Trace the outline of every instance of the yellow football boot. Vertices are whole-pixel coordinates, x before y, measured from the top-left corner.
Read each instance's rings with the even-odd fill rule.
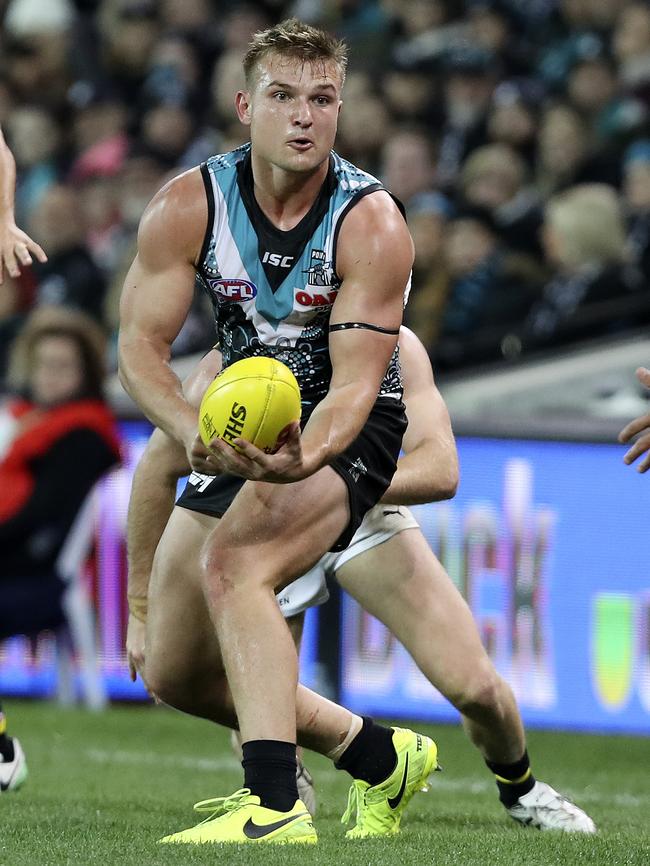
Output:
[[[260,806],[260,797],[251,794],[249,789],[242,789],[229,796],[208,799],[195,804],[194,811],[211,813],[202,822],[192,828],[163,837],[159,842],[167,844],[246,843],[313,844],[317,842],[317,835],[313,825],[312,817],[301,800],[297,800],[293,808],[285,813]]]
[[[415,792],[429,790],[428,776],[433,770],[438,769],[436,745],[430,738],[407,729],[393,728],[393,744],[398,757],[394,770],[383,782],[372,786],[361,780],[354,780],[350,789],[347,808],[341,820],[344,825],[356,818],[355,826],[346,832],[346,839],[363,838],[389,835],[399,833],[402,813]]]

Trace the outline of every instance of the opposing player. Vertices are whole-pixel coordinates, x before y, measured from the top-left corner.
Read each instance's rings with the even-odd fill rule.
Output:
[[[316,568],[278,594],[278,604],[286,617],[326,599],[325,575],[335,576],[352,597],[389,627],[418,663],[425,675],[462,712],[466,731],[496,775],[502,801],[513,817],[530,826],[587,832],[594,831],[593,823],[585,814],[530,774],[522,725],[512,693],[494,669],[483,648],[469,610],[427,544],[409,510],[397,504],[446,499],[454,494],[458,477],[457,457],[448,414],[434,382],[427,353],[414,335],[402,327],[399,342],[405,404],[409,421],[396,473],[382,503],[368,513],[349,547],[341,553],[326,554]],[[205,648],[185,665],[194,674],[189,686],[166,675],[168,656],[152,657],[145,643],[146,598],[154,551],[173,506],[177,477],[189,468],[182,448],[159,430],[154,433],[135,474],[130,508],[129,583],[135,615],[130,616],[127,646],[133,676],[136,668],[151,680],[159,697],[189,712],[220,722],[234,723],[225,710],[229,700],[216,649],[210,648],[209,667],[203,662]],[[208,354],[184,387],[188,400],[197,405],[205,388],[221,367],[218,352]],[[195,581],[157,603],[186,608],[200,588]],[[196,504],[215,482],[208,476],[193,476],[193,490]],[[301,704],[318,708],[316,696],[300,688],[298,694],[298,719],[306,718]],[[337,728],[320,730],[320,750],[327,753],[336,741]],[[174,542],[171,527],[159,556],[169,556]],[[153,651],[160,653],[164,642],[150,629]],[[354,783],[353,803],[362,802],[363,788]],[[324,720],[332,715],[331,705],[324,701]],[[219,697],[213,684],[220,681],[223,692]],[[169,618],[158,626],[172,627]],[[341,707],[342,724],[348,722]],[[207,703],[199,696],[211,694]]]
[[[0,285],[3,281],[5,269],[10,277],[17,278],[20,274],[21,267],[32,265],[32,254],[41,262],[47,261],[46,255],[42,248],[23,231],[16,226],[14,211],[16,170],[13,155],[7,145],[0,128]]]
[[[18,278],[21,268],[32,264],[32,254],[41,262],[48,260],[43,249],[24,232],[16,226],[14,213],[15,193],[15,161],[0,128],[0,286],[3,282],[5,270],[13,278]],[[18,789],[28,774],[24,753],[19,741],[7,733],[7,722],[0,703],[0,792]]]
[[[345,549],[364,516],[390,485],[406,424],[395,348],[413,256],[413,245],[400,209],[376,179],[341,159],[333,151],[346,63],[344,46],[329,36],[293,19],[256,35],[244,59],[247,89],[236,94],[237,115],[250,129],[251,143],[176,178],[157,195],[141,219],[137,256],[126,278],[121,306],[120,369],[123,385],[152,421],[185,447],[194,470],[238,476],[245,481],[205,543],[201,559],[201,579],[209,614],[209,628],[217,637],[242,736],[245,792],[221,799],[208,831],[214,842],[284,841],[314,843],[317,837],[308,811],[296,795],[296,715],[297,657],[292,638],[275,600],[275,591],[307,571],[326,551]],[[269,456],[241,440],[242,455],[215,439],[209,451],[197,439],[197,411],[188,404],[169,365],[170,347],[188,312],[197,274],[212,293],[224,365],[257,353],[280,358],[296,373],[303,397],[303,432],[296,423],[281,450]],[[349,771],[386,802],[396,781],[399,810],[423,784],[436,763],[436,747],[428,737],[374,727],[361,732],[361,750]],[[193,841],[192,832],[177,834],[174,841]],[[155,572],[170,568],[157,556]],[[188,547],[197,540],[188,527]]]
[[[626,453],[623,458],[626,464],[631,465],[642,455],[646,454],[637,467],[637,472],[644,473],[650,469],[650,411],[633,420],[622,429],[618,436],[620,443],[629,443],[634,436],[641,434]],[[650,370],[641,366],[636,371],[636,375],[640,383],[650,390]]]

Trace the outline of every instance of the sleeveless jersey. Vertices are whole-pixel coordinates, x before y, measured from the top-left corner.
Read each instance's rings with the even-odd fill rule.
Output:
[[[329,319],[341,282],[336,272],[336,246],[342,219],[363,196],[384,188],[379,181],[332,152],[328,175],[314,204],[297,226],[287,232],[277,229],[262,212],[254,197],[249,143],[235,150],[211,158],[200,167],[208,200],[208,224],[197,271],[197,281],[208,294],[214,311],[217,334],[224,367],[240,359],[260,355],[274,357],[288,365],[296,377],[301,389],[303,423],[328,390],[332,373],[328,347]],[[397,348],[381,385],[379,396],[402,398],[402,385]]]

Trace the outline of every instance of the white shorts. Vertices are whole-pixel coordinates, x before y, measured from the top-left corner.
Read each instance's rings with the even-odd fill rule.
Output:
[[[285,617],[295,616],[310,607],[320,605],[328,600],[327,578],[333,576],[337,570],[352,559],[386,541],[406,529],[419,528],[419,525],[408,508],[402,506],[384,505],[380,503],[367,512],[361,524],[348,547],[344,551],[326,553],[310,571],[287,586],[277,596],[277,601]]]

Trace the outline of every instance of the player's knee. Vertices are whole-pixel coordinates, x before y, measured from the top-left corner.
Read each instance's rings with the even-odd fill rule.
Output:
[[[143,676],[150,693],[155,700],[180,709],[179,703],[185,703],[186,680],[174,672],[173,668],[165,664],[158,664],[147,657],[145,664]]]
[[[176,671],[168,665],[145,664],[144,678],[148,689],[153,698],[158,701],[186,713],[226,723],[233,711],[232,702],[225,675],[198,671],[191,673]]]
[[[467,679],[462,690],[452,702],[461,713],[470,717],[476,715],[493,714],[502,715],[504,703],[504,682],[491,665],[477,671]]]

